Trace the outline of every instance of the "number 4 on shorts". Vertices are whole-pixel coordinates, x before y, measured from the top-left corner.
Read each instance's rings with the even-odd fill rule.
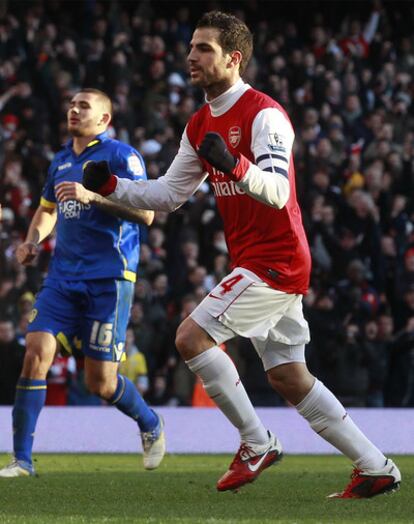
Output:
[[[222,296],[231,291],[236,284],[243,279],[243,275],[238,274],[224,281],[219,285],[222,289],[220,293]]]

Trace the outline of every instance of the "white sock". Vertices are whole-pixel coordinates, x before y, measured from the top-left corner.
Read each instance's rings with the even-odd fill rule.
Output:
[[[296,407],[299,413],[307,420],[314,431],[349,458],[359,469],[375,471],[380,470],[384,467],[386,459],[379,449],[371,442],[367,438],[354,423],[338,399],[326,388],[323,383],[316,379],[311,391],[306,396]]]
[[[242,441],[255,445],[263,445],[269,441],[268,433],[258,417],[239,377],[236,367],[228,355],[218,347],[214,346],[186,362],[189,368],[199,376],[207,393],[233,425],[239,430]]]

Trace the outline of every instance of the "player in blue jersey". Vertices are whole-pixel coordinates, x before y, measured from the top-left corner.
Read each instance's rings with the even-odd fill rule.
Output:
[[[135,180],[146,179],[144,163],[139,153],[130,146],[110,138],[106,132],[112,116],[112,104],[106,93],[93,89],[83,89],[72,98],[67,115],[68,130],[73,138],[55,156],[50,166],[40,204],[33,217],[25,242],[18,247],[16,252],[17,260],[24,265],[29,264],[37,254],[39,244],[50,234],[56,225],[56,248],[43,286],[36,299],[26,339],[26,353],[21,377],[17,385],[13,416],[13,433],[14,457],[11,463],[0,471],[0,477],[33,476],[32,447],[36,423],[46,398],[46,376],[59,346],[71,352],[71,342],[75,336],[82,340],[82,348],[85,358],[85,380],[90,391],[104,399],[137,422],[141,432],[144,467],[149,470],[158,467],[165,453],[165,442],[162,419],[146,404],[132,383],[125,377],[118,374],[118,366],[122,356],[139,255],[139,224],[152,224],[153,211],[126,208],[103,198],[91,205],[74,200],[58,203],[55,194],[56,185],[64,181],[81,182],[84,166],[90,161],[106,161],[119,176]]]

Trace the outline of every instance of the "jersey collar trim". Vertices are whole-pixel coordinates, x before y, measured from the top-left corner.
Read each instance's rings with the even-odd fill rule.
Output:
[[[96,136],[92,141],[88,143],[85,149],[86,150],[89,148],[94,146],[108,139],[108,130],[97,135]],[[71,153],[72,152],[73,146],[73,139],[70,139],[69,141],[64,144],[64,148],[69,149]]]
[[[239,79],[235,84],[226,91],[214,99],[210,101],[205,100],[209,104],[211,113],[213,117],[218,117],[226,113],[239,99],[247,90],[251,88],[250,84],[244,83],[242,79]]]
[[[100,143],[105,140],[108,139],[108,133],[106,130],[105,132],[98,134],[92,141],[88,143],[87,148],[88,148]]]

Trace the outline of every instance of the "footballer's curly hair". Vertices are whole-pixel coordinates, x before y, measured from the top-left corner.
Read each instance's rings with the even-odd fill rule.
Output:
[[[242,58],[240,65],[240,74],[244,72],[253,52],[253,36],[246,24],[236,17],[230,14],[219,11],[211,11],[204,14],[197,23],[196,28],[214,28],[219,30],[219,43],[226,54],[236,50],[241,52]]]

